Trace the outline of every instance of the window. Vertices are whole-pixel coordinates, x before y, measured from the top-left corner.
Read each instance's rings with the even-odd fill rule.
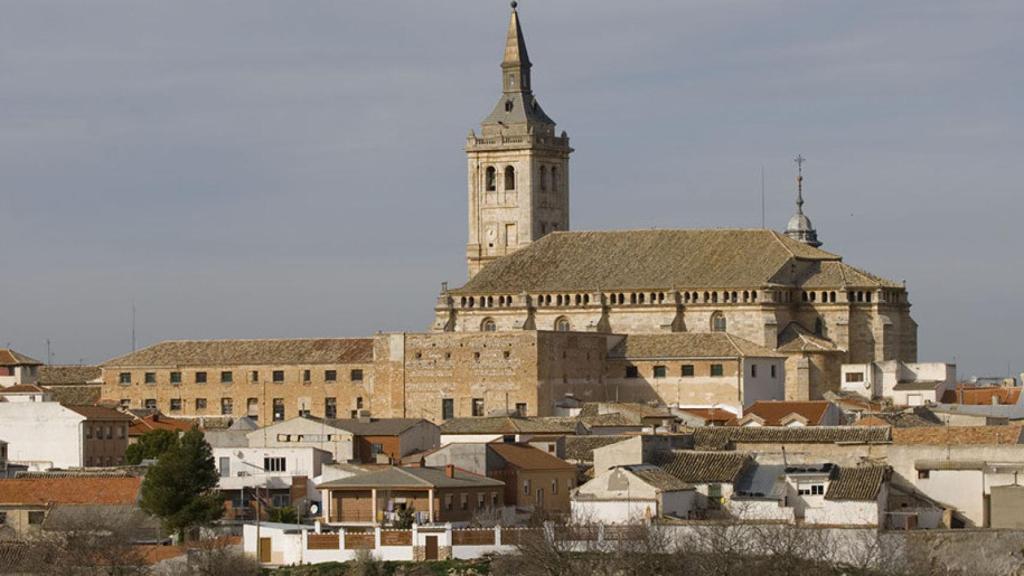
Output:
[[[825,328],[823,320],[821,318],[817,318],[815,322],[815,329],[814,331],[817,336],[823,337],[825,334]]]
[[[181,384],[181,371],[172,371],[169,376],[171,384]]]
[[[464,511],[468,510],[468,502],[469,504],[468,494],[464,493],[460,493],[460,508]]]
[[[527,403],[515,403],[515,415],[523,417],[527,416]]]
[[[550,189],[553,191],[558,191],[559,187],[558,171],[557,167],[551,167],[550,172]]]
[[[484,400],[481,398],[472,398],[472,416],[480,417],[484,415]]]
[[[554,494],[558,494],[558,480],[556,479],[552,479],[551,482],[551,493]]]
[[[727,328],[727,324],[725,316],[720,312],[715,312],[711,318],[711,330],[714,332],[726,332]]]
[[[757,365],[755,364],[751,364],[750,369],[750,375],[753,379],[757,377]]]
[[[504,190],[515,190],[516,182],[516,178],[515,171],[514,167],[510,166],[506,166],[504,173]]]
[[[230,457],[219,457],[219,473],[222,478],[230,477]]]
[[[280,383],[284,382],[284,370],[274,370],[272,373],[272,381],[276,383]]]
[[[363,398],[361,397],[357,397],[356,400],[356,408],[358,409],[362,409],[363,407]]]
[[[207,382],[207,374],[205,371],[195,372],[195,383],[199,384]]]
[[[106,439],[112,439],[113,437],[113,428],[110,426],[104,426],[104,431]]]
[[[204,398],[195,398],[195,411],[198,413],[205,411],[207,407],[207,400]]]
[[[290,494],[286,493],[278,493],[271,496],[271,503],[273,507],[279,508],[286,507],[291,505],[291,501]]]
[[[493,319],[489,318],[485,318],[481,323],[481,331],[486,332],[496,332],[496,324]]]
[[[445,497],[445,508],[448,512],[449,511],[453,510],[453,495],[451,494],[446,494]]]
[[[120,426],[117,428],[118,432],[118,438],[123,440],[126,436],[127,431],[127,427],[125,426]]]
[[[771,378],[776,378],[776,364],[775,366],[774,364],[770,366],[770,374]]]
[[[567,332],[571,330],[571,326],[570,322],[567,318],[563,317],[559,317],[555,323],[555,330],[561,332]]]
[[[221,398],[221,415],[231,415],[233,411],[233,398]]]
[[[849,383],[855,383],[864,381],[864,372],[848,372],[845,376],[845,381]]]
[[[119,400],[119,405],[121,408],[126,410],[130,408],[131,404],[131,400],[128,398],[123,398]]]
[[[326,398],[325,397],[324,417],[333,419],[337,417],[337,407],[336,398],[330,397]]]
[[[541,191],[547,191],[548,187],[548,172],[546,166],[541,166],[540,171],[540,187]]]
[[[303,382],[310,382],[311,380],[311,370],[307,369],[306,369],[304,370],[303,371]]]
[[[530,495],[531,491],[531,481],[528,479],[523,481],[523,494],[526,495]]]
[[[353,369],[350,373],[350,380],[354,382],[361,381],[363,380],[363,369]]]
[[[384,453],[384,448],[382,444],[378,443],[371,443],[371,455],[376,456]]]
[[[120,372],[119,375],[119,383],[123,385],[131,384],[131,372]]]
[[[498,502],[498,497],[497,493],[493,492],[491,494],[491,507],[493,508],[497,508]]]
[[[476,507],[478,510],[482,510],[484,508],[485,504],[485,497],[483,493],[478,491],[477,496],[477,502]]]
[[[286,472],[286,459],[283,457],[264,457],[264,471],[269,472]]]
[[[812,484],[808,485],[798,485],[798,494],[803,496],[810,495],[817,496],[824,495],[824,484]]]
[[[39,525],[43,523],[45,516],[45,511],[28,511],[28,525]]]
[[[486,191],[496,191],[496,170],[493,166],[489,166],[486,170],[486,176],[485,187]]]
[[[710,376],[724,376],[723,364],[711,364],[710,369]]]
[[[630,379],[634,379],[639,377],[639,372],[638,367],[634,366],[627,366],[625,370],[625,377]]]
[[[325,381],[329,382],[333,382],[337,381],[337,370],[325,370],[324,377]]]
[[[86,439],[92,439],[93,435],[92,426],[87,424],[85,426],[85,435]]]
[[[665,378],[667,374],[666,366],[662,365],[657,365],[653,367],[653,378]]]
[[[0,511],[0,526],[6,525],[7,521],[7,513],[2,511]]]
[[[250,381],[253,383],[258,383],[259,381],[259,372],[256,370],[254,370],[250,372]]]
[[[919,470],[917,474],[919,480],[920,479],[929,479],[930,477],[930,470]]]
[[[259,416],[259,402],[257,398],[247,398],[246,405],[246,415],[254,420],[258,420]]]
[[[273,398],[273,421],[284,421],[284,402],[283,398]]]
[[[170,399],[170,411],[175,412],[180,412],[182,409],[182,400],[179,398],[175,399]]]
[[[695,374],[694,365],[690,364],[684,364],[681,368],[681,373],[682,377],[693,377]]]
[[[442,400],[442,420],[449,420],[454,418],[454,399],[447,398]]]
[[[156,372],[144,372],[144,382],[147,384],[156,384]]]
[[[143,407],[148,410],[155,410],[157,407],[156,399],[152,398],[144,399]]]
[[[222,383],[229,384],[233,382],[233,373],[230,371],[222,371],[220,374],[220,382]]]

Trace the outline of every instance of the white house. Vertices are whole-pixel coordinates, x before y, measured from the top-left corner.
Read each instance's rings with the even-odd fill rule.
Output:
[[[94,466],[121,465],[128,440],[127,431],[131,418],[112,409],[95,406],[64,406],[54,401],[2,401],[0,405],[0,435],[8,444],[8,461],[28,466],[32,470]]]
[[[692,487],[656,466],[642,464],[616,467],[597,474],[595,478],[573,490],[571,496],[572,518],[578,522],[592,522],[600,524],[622,524],[649,520],[665,516],[688,518],[694,509],[695,491]]]
[[[26,384],[33,384],[37,382],[38,370],[43,363],[39,361],[9,349],[0,349],[0,387],[7,387]]]
[[[892,360],[862,364],[843,364],[841,368],[841,390],[876,399],[881,398],[890,399],[897,406],[916,406],[940,401],[943,393],[948,389],[956,389],[956,365],[938,362],[928,363],[910,363]]]
[[[243,517],[242,511],[247,511],[258,491],[264,501],[276,507],[294,506],[305,511],[311,502],[319,502],[320,498],[313,479],[321,475],[323,464],[332,462],[331,452],[310,447],[291,447],[287,448],[273,447],[259,448],[237,447],[213,448],[213,454],[220,476],[218,486],[226,501],[230,501],[229,517]]]

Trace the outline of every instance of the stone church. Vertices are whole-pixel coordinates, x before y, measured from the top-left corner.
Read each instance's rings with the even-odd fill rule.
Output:
[[[697,229],[570,231],[570,139],[542,109],[531,85],[531,63],[514,2],[501,67],[502,92],[492,112],[482,121],[479,134],[470,130],[465,147],[468,160],[468,282],[457,289],[443,288],[436,306],[435,332],[547,331],[636,334],[721,332],[748,341],[785,356],[786,397],[794,399],[816,398],[827,390],[839,388],[840,364],[890,360],[917,361],[917,325],[911,317],[906,287],[846,264],[838,254],[823,250],[815,229],[803,210],[802,170],[797,179],[797,210],[784,233],[763,229]]]

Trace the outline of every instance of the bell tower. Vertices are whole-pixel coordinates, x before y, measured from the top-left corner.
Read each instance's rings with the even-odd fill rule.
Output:
[[[502,64],[502,95],[490,115],[482,121],[480,136],[471,130],[467,137],[469,211],[467,254],[468,272],[470,279],[488,262],[513,252],[553,231],[569,229],[569,157],[572,151],[567,133],[556,134],[554,121],[544,113],[532,91],[531,66],[519,20],[517,2],[513,2]]]

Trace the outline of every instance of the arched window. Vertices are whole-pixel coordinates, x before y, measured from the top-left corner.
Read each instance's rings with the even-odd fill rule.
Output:
[[[481,324],[481,331],[486,332],[496,332],[496,324],[493,319],[488,317],[483,320]]]
[[[814,331],[817,336],[821,337],[825,337],[825,329],[823,320],[820,317],[816,319],[815,325],[815,329]]]
[[[562,332],[566,332],[571,331],[571,326],[570,322],[567,317],[562,316],[557,318],[554,325],[556,331]]]
[[[540,171],[540,187],[541,191],[548,191],[548,171],[546,166],[541,166]]]
[[[560,185],[559,186],[558,172],[557,167],[551,167],[550,172],[550,187],[551,191],[558,192]]]
[[[719,311],[717,311],[711,315],[711,330],[714,332],[726,332],[727,328],[727,324],[726,319],[723,313]]]
[[[516,180],[514,167],[510,166],[506,166],[504,173],[504,190],[515,190],[515,184]]]
[[[488,166],[486,169],[485,190],[490,191],[496,191],[496,169],[492,166]]]

